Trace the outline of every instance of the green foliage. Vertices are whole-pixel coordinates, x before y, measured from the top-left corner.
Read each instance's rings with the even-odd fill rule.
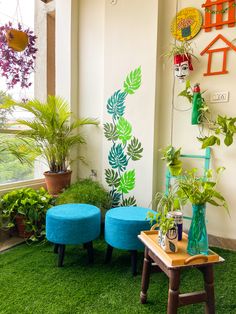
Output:
[[[190,82],[191,81],[187,80],[186,81],[185,89],[178,94],[178,96],[186,97],[189,102],[192,103],[193,97],[193,93]]]
[[[228,212],[228,208],[226,200],[216,188],[219,174],[225,169],[223,168],[218,168],[216,175],[216,180],[213,180],[213,174],[212,170],[206,171],[204,179],[197,176],[197,169],[195,168],[184,172],[182,176],[177,178],[178,186],[177,194],[181,199],[184,203],[189,202],[195,205],[209,203],[215,206],[223,206]]]
[[[77,182],[73,184],[62,193],[59,196],[56,201],[57,204],[77,203],[81,203],[93,205],[101,209],[101,211],[104,218],[105,213],[112,205],[112,200],[110,194],[103,187],[103,186],[96,181],[92,181],[91,179],[84,179]]]
[[[155,207],[157,212],[167,212],[172,211],[179,210],[181,206],[180,205],[180,200],[177,194],[176,195],[176,191],[169,190],[168,193],[168,194],[164,192],[157,192],[154,197],[153,202],[152,202]]]
[[[44,239],[45,235],[45,223],[46,213],[49,208],[54,204],[54,198],[43,188],[38,189],[40,190],[35,190],[31,188],[22,188],[24,189],[15,190],[7,193],[0,197],[0,214],[3,222],[7,221],[7,226],[5,227],[11,228],[15,226],[16,215],[24,216],[26,231],[31,232],[34,234],[29,238],[33,241],[40,240]]]
[[[112,198],[112,207],[116,207],[119,206],[121,200],[122,194],[117,192],[117,190],[113,188],[110,192],[110,194]]]
[[[197,59],[197,58],[193,53],[193,49],[190,42],[186,41],[182,41],[181,43],[176,42],[178,43],[171,44],[169,51],[162,56],[164,56],[169,58],[173,57],[177,55],[189,55],[194,58]]]
[[[109,153],[108,160],[109,158],[109,164],[110,164],[112,168],[117,169],[117,167],[120,171],[124,171],[125,170],[128,163],[128,161],[121,144],[116,145],[114,144],[111,149]]]
[[[147,216],[150,220],[151,225],[156,222],[157,222],[158,225],[163,234],[165,235],[168,231],[169,230],[174,227],[174,218],[168,218],[167,215],[167,211],[163,211],[165,212],[160,212],[156,214],[152,212],[148,212]]]
[[[132,137],[132,128],[131,124],[124,118],[122,116],[119,120],[117,125],[116,126],[118,137],[122,142],[125,145],[127,141],[131,139]]]
[[[141,154],[143,151],[143,149],[140,142],[139,141],[139,140],[134,137],[131,141],[129,145],[128,146],[127,151],[127,155],[130,156],[133,161],[137,161],[137,160],[141,159],[142,155]]]
[[[179,159],[181,152],[181,148],[177,149],[177,150],[171,145],[170,145],[165,148],[161,150],[163,156],[161,159],[166,161],[166,164],[169,169],[170,173],[174,176],[179,176],[182,171],[182,163]]]
[[[70,110],[69,104],[61,98],[57,96],[48,96],[47,102],[43,103],[38,100],[33,100],[26,103],[18,103],[6,104],[5,108],[20,107],[33,115],[33,119],[27,120],[17,119],[18,124],[27,128],[18,132],[17,136],[24,141],[25,146],[29,153],[34,154],[34,156],[43,156],[47,162],[51,172],[58,172],[67,171],[71,158],[71,150],[81,144],[85,143],[84,137],[80,134],[74,132],[83,126],[92,124],[95,125],[99,124],[96,120],[87,118],[81,119],[74,118]]]
[[[114,141],[113,142],[117,140],[118,138],[117,130],[116,129],[116,125],[115,125],[111,123],[105,123],[104,126],[104,134],[106,138],[110,141]]]
[[[124,115],[125,107],[124,103],[126,98],[127,94],[126,92],[122,92],[119,90],[116,92],[108,99],[107,108],[108,113],[112,115],[112,117],[114,120],[118,119]]]
[[[126,77],[126,81],[124,83],[124,91],[128,94],[134,94],[135,90],[137,90],[141,85],[141,67],[139,67],[133,71]]]
[[[120,183],[118,189],[119,192],[123,192],[125,194],[129,193],[129,191],[133,190],[135,185],[135,171],[133,170],[132,170],[125,172],[121,177],[120,179]]]
[[[236,124],[235,126],[236,121],[236,117],[231,117],[217,115],[216,121],[211,122],[211,127],[214,133],[214,135],[206,136],[202,138],[198,138],[199,141],[202,142],[202,148],[204,148],[215,145],[215,144],[219,145],[221,144],[221,140],[219,136],[219,135],[223,135],[224,137],[224,143],[226,146],[230,146],[233,142],[235,133],[236,133]]]

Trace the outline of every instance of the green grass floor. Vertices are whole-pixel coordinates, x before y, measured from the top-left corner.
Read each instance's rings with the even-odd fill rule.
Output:
[[[94,241],[95,253],[95,265],[87,265],[87,254],[80,246],[68,246],[65,257],[64,268],[56,267],[57,257],[53,252],[53,247],[49,244],[42,246],[33,246],[21,245],[0,255],[0,313],[9,314],[33,314],[40,313],[44,314],[63,313],[114,313],[150,313],[161,314],[166,312],[168,289],[168,278],[162,273],[156,273],[151,276],[148,298],[149,302],[145,305],[141,305],[139,301],[142,261],[142,254],[139,255],[139,275],[132,277],[130,269],[130,255],[126,252],[115,250],[111,265],[104,265],[104,258],[106,246],[102,240]],[[215,289],[217,314],[236,314],[236,253],[219,249],[214,249],[227,261],[223,264],[215,266]],[[181,273],[181,292],[189,292],[203,289],[202,275],[194,268]],[[202,304],[180,308],[178,313],[195,314],[205,312]]]

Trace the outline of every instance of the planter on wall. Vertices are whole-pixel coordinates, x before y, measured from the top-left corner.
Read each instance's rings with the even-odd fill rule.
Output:
[[[45,181],[47,188],[48,192],[52,195],[56,196],[66,188],[70,186],[71,178],[72,171],[69,170],[65,172],[56,173],[48,172],[50,171],[44,172],[45,180]]]

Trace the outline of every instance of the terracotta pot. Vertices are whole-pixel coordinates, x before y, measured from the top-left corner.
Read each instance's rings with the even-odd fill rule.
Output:
[[[72,171],[68,170],[69,171],[58,173],[53,173],[48,171],[44,173],[46,186],[48,191],[51,195],[56,196],[66,188],[70,186],[71,179],[71,175]]]
[[[28,44],[28,35],[24,32],[19,30],[13,29],[11,29],[6,32],[6,37],[8,46],[14,50],[18,52],[25,50]]]
[[[25,229],[25,219],[23,215],[16,215],[15,219],[19,237],[26,238],[28,238],[32,236],[33,234],[33,232],[27,232]]]

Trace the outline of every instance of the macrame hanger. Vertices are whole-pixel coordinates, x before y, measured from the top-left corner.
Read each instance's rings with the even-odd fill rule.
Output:
[[[20,23],[22,26],[23,22],[21,11],[20,4],[20,0],[16,0],[16,6],[15,15],[14,13],[15,19],[16,19],[18,24]]]

